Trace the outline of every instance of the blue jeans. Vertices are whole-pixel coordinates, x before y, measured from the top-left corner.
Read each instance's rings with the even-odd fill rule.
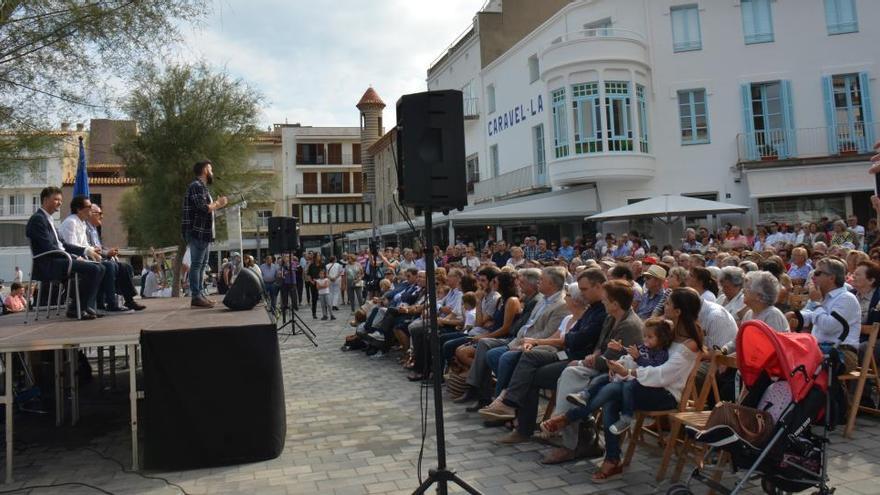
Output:
[[[499,395],[508,385],[515,370],[518,362],[522,354],[522,351],[510,351],[507,346],[502,346],[491,350],[487,354],[487,362],[494,373],[496,377],[496,381],[495,396]]]
[[[447,340],[443,344],[443,356],[444,362],[448,363],[453,358],[455,354],[455,350],[460,346],[468,342],[468,336],[455,336]]]
[[[606,453],[605,460],[612,462],[619,462],[621,458],[620,438],[610,432],[610,427],[617,422],[620,416],[624,385],[628,383],[632,383],[633,410],[652,411],[659,411],[677,408],[677,402],[672,394],[664,388],[654,387],[646,387],[635,381],[631,382],[619,382],[609,383],[596,392],[595,396],[591,396],[588,410],[593,411],[601,407],[603,411],[603,423]]]
[[[264,286],[269,300],[269,310],[273,312],[275,311],[277,297],[280,287],[273,282],[264,282]]]
[[[190,268],[188,276],[191,294],[193,299],[198,298],[203,296],[203,282],[206,269],[209,252],[209,242],[203,241],[190,237],[187,245],[190,252],[191,260]]]

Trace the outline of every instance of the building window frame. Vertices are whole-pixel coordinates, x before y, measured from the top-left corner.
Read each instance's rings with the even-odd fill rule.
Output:
[[[740,0],[740,5],[742,17],[744,40],[746,45],[774,42],[775,40],[771,0]]]
[[[646,89],[644,85],[636,84],[636,92],[638,107],[637,113],[638,117],[639,133],[639,150],[643,153],[649,153],[649,126],[647,104]]]
[[[554,155],[557,159],[565,157],[569,155],[569,143],[566,106],[565,87],[553,91],[551,94],[552,110],[554,129]]]
[[[577,84],[572,86],[572,103],[574,114],[575,154],[601,153],[604,149],[602,137],[603,131],[601,117],[601,98],[599,81]],[[586,127],[589,115],[590,129]]]
[[[825,11],[826,15],[826,24],[828,35],[835,35],[853,33],[859,32],[858,18],[858,14],[855,0],[824,0]]]
[[[673,47],[673,52],[676,53],[702,50],[702,40],[701,27],[699,13],[699,8],[697,4],[684,5],[674,6],[670,8],[670,15],[672,27]]]
[[[710,144],[711,140],[710,135],[707,93],[705,88],[695,88],[678,91],[677,96],[679,111],[681,145],[693,145]],[[704,125],[700,125],[700,117],[702,117]],[[703,130],[705,137],[700,137]]]
[[[530,84],[534,83],[540,79],[540,63],[537,54],[533,54],[528,58],[529,80]]]
[[[496,89],[494,84],[489,84],[486,88],[487,107],[487,111],[490,115],[496,112]]]
[[[627,81],[604,81],[605,92],[606,132],[609,152],[630,152],[634,151],[633,142],[633,125],[631,83]]]
[[[536,125],[532,128],[534,164],[537,175],[540,177],[544,175],[546,171],[546,157],[545,144],[544,123]]]
[[[500,176],[500,163],[499,148],[497,144],[494,144],[490,146],[489,154],[490,156],[490,173],[493,178]]]

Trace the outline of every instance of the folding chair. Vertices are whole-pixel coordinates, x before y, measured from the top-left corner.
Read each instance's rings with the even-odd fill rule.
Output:
[[[46,319],[49,319],[52,307],[52,297],[53,289],[57,286],[56,316],[60,316],[63,300],[62,284],[66,281],[67,285],[66,295],[75,297],[77,312],[77,318],[81,319],[81,303],[78,280],[78,274],[72,273],[73,259],[70,254],[62,250],[51,250],[32,257],[32,266],[28,283],[28,303],[26,309],[24,324],[28,323],[32,307],[34,281],[41,286],[46,283],[48,291],[46,295]],[[36,261],[40,258],[47,256],[63,256],[67,261],[66,275],[61,278],[52,278],[37,268]],[[38,292],[35,299],[36,303],[34,310],[34,321],[38,321],[43,295]],[[75,289],[71,292],[72,288],[71,283]]]
[[[638,444],[648,445],[642,435],[646,433],[656,438],[660,442],[663,438],[662,431],[654,431],[643,426],[645,419],[652,418],[656,421],[670,417],[676,413],[687,411],[700,410],[704,407],[705,401],[700,402],[700,395],[695,394],[695,381],[697,373],[706,357],[706,353],[700,352],[690,373],[682,393],[678,409],[659,411],[635,411],[635,423],[631,431],[631,435],[622,466],[629,466]],[[656,478],[658,481],[662,480],[668,467],[669,458],[664,456]],[[666,437],[667,447],[670,443],[674,443],[674,438],[670,435]]]
[[[874,355],[874,350],[877,340],[880,324],[876,323],[872,325],[861,325],[861,335],[868,335],[867,347],[859,367],[849,373],[839,376],[838,380],[844,383],[855,381],[856,387],[852,397],[846,426],[844,432],[845,438],[852,438],[852,431],[854,430],[856,417],[859,411],[863,411],[873,414],[880,414],[880,409],[860,405],[861,400],[868,378],[872,382],[870,386],[880,391],[880,377]]]

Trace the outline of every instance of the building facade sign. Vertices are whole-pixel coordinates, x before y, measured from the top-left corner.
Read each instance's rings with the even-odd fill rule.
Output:
[[[520,105],[490,120],[487,125],[487,130],[490,137],[498,134],[509,128],[524,122],[530,117],[534,117],[542,113],[544,109],[543,100],[543,96],[539,94],[536,98],[531,98],[528,105]]]

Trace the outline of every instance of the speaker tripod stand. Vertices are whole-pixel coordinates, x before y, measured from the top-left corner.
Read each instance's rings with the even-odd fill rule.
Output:
[[[453,482],[467,492],[473,495],[480,495],[479,491],[472,487],[447,468],[446,461],[444,416],[443,418],[442,390],[443,356],[438,332],[435,275],[433,250],[429,247],[433,246],[432,231],[432,213],[430,208],[425,209],[425,233],[427,250],[425,250],[426,278],[428,297],[430,346],[433,353],[433,379],[436,439],[438,468],[429,470],[429,475],[419,487],[415,490],[414,494],[424,494],[435,482],[437,486],[437,494],[444,495],[448,494],[448,483]]]
[[[276,328],[279,335],[294,336],[302,334],[312,343],[314,347],[317,347],[316,336],[314,332],[296,312],[293,307],[289,305],[286,312],[282,310],[282,324]],[[287,311],[291,314],[290,319],[287,318]],[[286,327],[289,327],[289,332],[285,332]]]

